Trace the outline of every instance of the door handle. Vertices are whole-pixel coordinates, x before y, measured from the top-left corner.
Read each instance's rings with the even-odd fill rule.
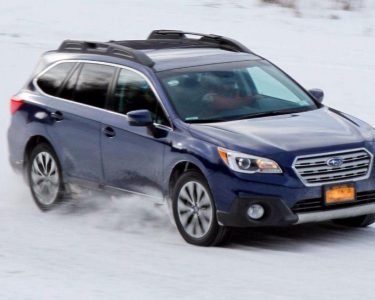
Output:
[[[108,126],[104,128],[103,131],[104,135],[108,137],[112,137],[116,136],[116,134],[115,130],[111,127]]]
[[[55,120],[56,121],[62,121],[64,118],[63,114],[59,111],[55,111],[57,112],[53,112],[50,114],[51,118]]]

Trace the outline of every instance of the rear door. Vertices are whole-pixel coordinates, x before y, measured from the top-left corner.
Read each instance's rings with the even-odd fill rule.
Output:
[[[102,156],[103,166],[106,184],[112,187],[147,195],[157,199],[162,199],[163,167],[164,153],[171,129],[170,124],[159,101],[157,96],[153,90],[150,82],[144,76],[133,70],[125,68],[121,68],[116,80],[113,94],[108,107],[110,111],[103,115],[102,126]],[[126,114],[132,110],[147,109],[152,113],[155,125],[153,129],[142,127],[130,126],[127,119]]]
[[[101,161],[100,145],[101,113],[105,105],[109,87],[115,72],[115,68],[107,65],[94,63],[80,63],[75,66],[70,73],[63,86],[50,101],[50,116],[53,121],[48,128],[49,134],[53,141],[60,158],[65,174],[71,177],[97,182],[102,182],[103,178],[103,173]],[[38,84],[42,89],[42,84]]]

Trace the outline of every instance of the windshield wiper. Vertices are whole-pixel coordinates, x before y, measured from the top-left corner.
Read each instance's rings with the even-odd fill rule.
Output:
[[[224,122],[255,118],[262,117],[280,115],[294,113],[308,111],[314,109],[311,107],[304,107],[302,108],[298,108],[288,109],[278,110],[266,112],[262,112],[230,117],[224,118],[203,119],[199,119],[185,120],[186,123],[207,123]]]
[[[249,114],[237,117],[235,120],[249,119],[254,118],[271,116],[287,114],[300,112],[312,110],[311,109],[310,107],[305,107],[303,108],[298,108],[290,109],[278,110],[266,112],[264,112]]]
[[[230,121],[234,119],[222,118],[215,118],[213,119],[199,119],[189,120],[185,120],[185,122],[190,124],[191,123],[208,123],[223,122]]]

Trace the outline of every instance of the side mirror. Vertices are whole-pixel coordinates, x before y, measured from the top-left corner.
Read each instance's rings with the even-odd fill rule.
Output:
[[[127,114],[129,125],[134,126],[149,126],[153,124],[153,121],[151,113],[149,110],[135,110],[127,113]]]
[[[324,98],[324,94],[323,90],[319,89],[312,89],[308,91],[312,97],[320,103],[322,103]]]

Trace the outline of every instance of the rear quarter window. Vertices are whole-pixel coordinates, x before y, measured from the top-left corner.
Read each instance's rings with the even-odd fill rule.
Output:
[[[37,79],[37,84],[42,91],[48,94],[53,96],[57,96],[62,85],[75,64],[74,62],[69,62],[65,63],[62,63],[55,66],[50,69],[42,75]]]

